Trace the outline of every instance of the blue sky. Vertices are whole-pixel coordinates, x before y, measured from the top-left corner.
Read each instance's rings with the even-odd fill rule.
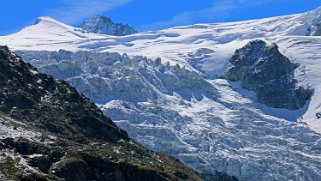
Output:
[[[305,12],[321,6],[321,1],[315,0],[27,0],[7,0],[1,2],[0,21],[0,35],[4,35],[16,32],[22,28],[31,24],[40,16],[49,16],[68,24],[77,25],[81,23],[85,18],[99,14],[111,17],[114,21],[128,23],[132,25],[141,31],[167,28],[168,27],[198,23],[221,22],[255,19],[274,16],[291,14]]]

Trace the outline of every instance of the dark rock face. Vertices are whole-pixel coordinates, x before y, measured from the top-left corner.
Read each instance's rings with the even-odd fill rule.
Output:
[[[0,124],[10,127],[14,130],[41,134],[36,138],[24,138],[20,136],[11,136],[11,134],[0,133],[0,169],[0,181],[3,177],[15,180],[54,180],[79,181],[96,180],[100,181],[109,180],[203,180],[197,173],[183,165],[176,159],[161,153],[150,151],[129,138],[126,132],[118,128],[110,119],[106,118],[93,102],[81,95],[64,81],[56,81],[50,76],[40,73],[29,64],[24,63],[20,57],[9,51],[8,47],[0,47]],[[7,162],[1,162],[3,156],[8,150],[14,152],[14,158],[8,157]],[[26,165],[21,165],[20,159],[25,159]],[[25,171],[27,166],[34,169],[33,171]]]
[[[243,80],[245,79],[248,73],[251,66],[262,56],[263,52],[266,47],[266,43],[262,41],[254,41],[249,43],[244,47],[242,48],[237,50],[230,60],[231,66],[230,66],[225,74],[226,78],[232,81],[236,81]]]
[[[81,95],[72,87],[64,81],[56,81],[50,76],[38,73],[36,69],[29,64],[24,63],[21,58],[11,53],[7,47],[0,47],[0,79],[3,83],[0,83],[0,111],[14,118],[28,122],[32,121],[38,128],[45,128],[60,135],[67,137],[74,138],[75,132],[81,131],[77,136],[84,140],[95,138],[108,141],[122,139],[128,139],[127,133],[119,128],[110,120],[106,120],[102,112],[97,108],[93,102]],[[66,127],[66,122],[69,125]]]
[[[259,40],[248,43],[245,47],[238,49],[230,60],[231,64],[225,74],[225,78],[232,81],[242,81],[242,87],[257,93],[257,97],[258,101],[272,107],[279,108],[285,108],[290,110],[294,110],[303,107],[305,103],[312,95],[313,91],[297,85],[297,81],[293,77],[293,72],[298,66],[290,61],[289,59],[280,53],[276,44],[269,45],[268,47],[264,41]]]
[[[127,24],[115,23],[109,18],[108,18],[104,16],[98,16],[100,15],[96,16],[95,16],[88,19],[81,25],[79,26],[83,29],[89,32],[117,36],[123,36],[136,33],[138,32],[132,27]]]

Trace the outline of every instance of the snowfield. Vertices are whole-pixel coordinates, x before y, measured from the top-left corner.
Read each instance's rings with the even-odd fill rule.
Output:
[[[62,24],[48,17],[39,18],[36,24],[22,30],[16,34],[0,37],[0,44],[7,45],[15,50],[27,61],[38,67],[40,71],[51,74],[56,78],[66,80],[99,105],[105,114],[110,117],[133,138],[150,148],[170,153],[198,171],[210,175],[219,172],[225,172],[242,180],[309,180],[313,181],[321,179],[321,120],[315,115],[321,111],[321,52],[321,37],[313,36],[321,19],[321,8],[303,14],[231,23],[201,24],[142,33],[119,37],[87,33],[81,29]],[[313,97],[303,108],[293,111],[272,108],[256,102],[255,93],[242,89],[238,82],[229,82],[221,78],[229,64],[229,60],[236,49],[255,39],[261,39],[269,43],[277,43],[282,53],[300,66],[295,73],[295,79],[315,90]]]

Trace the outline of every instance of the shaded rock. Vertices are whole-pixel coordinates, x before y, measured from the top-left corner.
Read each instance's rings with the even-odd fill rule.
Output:
[[[221,172],[217,172],[214,174],[210,173],[204,174],[205,180],[210,180],[208,181],[212,180],[211,181],[213,180],[224,181],[239,181],[236,177],[232,176],[229,176],[228,174]]]
[[[44,153],[49,154],[50,152],[48,148],[41,144],[36,142],[33,142],[27,139],[23,138],[16,138],[18,139],[11,138],[7,138],[3,140],[2,141],[2,142],[11,147],[16,149],[16,151],[22,155],[27,155]]]
[[[79,158],[67,158],[58,162],[52,167],[51,172],[61,178],[63,178],[67,181],[86,181],[94,178],[91,178],[90,173],[89,167],[86,162]]]
[[[32,156],[28,158],[28,162],[30,166],[36,167],[41,171],[45,173],[48,173],[48,171],[51,166],[53,162],[49,156],[47,155],[35,155],[37,156]]]
[[[232,81],[236,81],[243,80],[245,79],[248,73],[250,68],[262,55],[266,47],[266,43],[263,41],[257,40],[255,41],[249,42],[246,46],[240,49],[237,49],[234,54],[230,60],[231,65],[226,72],[225,75],[226,78]]]
[[[256,98],[257,96],[258,101],[272,107],[279,108],[284,108],[294,110],[303,107],[305,103],[312,95],[313,91],[297,85],[298,81],[292,77],[294,77],[293,73],[298,65],[294,64],[286,57],[280,53],[276,44],[274,44],[267,46],[265,42],[260,40],[256,40],[247,44],[244,48],[238,49],[230,60],[231,64],[225,74],[225,78],[232,81],[242,81],[241,83],[242,87],[257,93]]]

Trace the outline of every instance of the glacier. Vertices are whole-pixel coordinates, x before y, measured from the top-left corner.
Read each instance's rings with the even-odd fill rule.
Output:
[[[171,154],[204,175],[212,175],[219,171],[243,180],[320,180],[321,158],[321,124],[316,114],[321,112],[321,84],[319,78],[321,67],[321,52],[321,37],[315,36],[321,19],[321,8],[312,11],[302,14],[239,22],[206,24],[200,24],[141,33],[120,37],[84,32],[79,29],[56,21],[48,17],[39,18],[38,23],[11,35],[0,37],[0,44],[7,44],[26,60],[35,66],[41,71],[52,75],[56,78],[66,80],[78,89],[77,90],[93,100],[107,116],[111,118],[132,137],[149,148]],[[295,71],[294,75],[297,80],[313,88],[315,92],[310,101],[303,108],[295,110],[277,109],[258,103],[253,92],[242,89],[239,82],[230,82],[221,78],[229,65],[229,61],[235,50],[255,39],[261,39],[271,44],[276,43],[282,53],[300,66]]]
[[[85,95],[95,101],[107,116],[111,117],[120,127],[128,131],[129,135],[148,147],[160,151],[170,153],[206,176],[220,172],[234,176],[242,180],[316,180],[321,177],[319,172],[321,160],[321,137],[304,124],[286,121],[269,114],[274,111],[280,111],[255,102],[254,93],[242,89],[238,83],[231,83],[223,79],[207,80],[203,75],[179,66],[170,66],[169,63],[163,64],[161,59],[152,60],[141,56],[130,57],[125,54],[111,53],[97,53],[85,51],[71,52],[61,50],[57,52],[40,51],[42,52],[27,51],[19,52],[22,57],[27,61],[38,67],[40,71],[48,73],[59,79],[63,79],[67,81]]]

